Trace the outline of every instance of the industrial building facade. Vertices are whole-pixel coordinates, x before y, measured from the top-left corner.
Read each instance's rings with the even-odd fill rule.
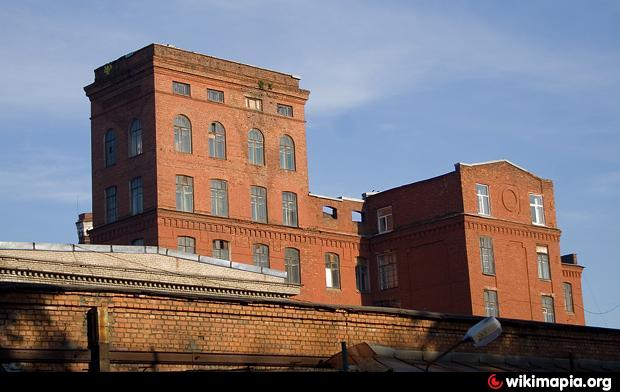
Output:
[[[560,231],[556,225],[552,184],[507,161],[457,165],[452,173],[377,193],[365,193],[362,199],[325,197],[309,193],[304,107],[310,92],[299,88],[298,77],[198,54],[155,43],[96,69],[94,83],[84,88],[91,102],[93,227],[85,238],[93,244],[158,246],[287,272],[288,284],[300,287],[296,300],[345,305],[373,305],[471,315],[495,315],[500,317],[584,325],[580,267],[574,255],[561,257],[559,247]],[[80,227],[90,227],[82,218]]]

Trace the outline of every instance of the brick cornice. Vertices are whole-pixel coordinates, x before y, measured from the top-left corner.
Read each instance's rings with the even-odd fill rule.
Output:
[[[485,231],[495,233],[508,235],[525,238],[531,238],[543,241],[550,241],[559,242],[561,234],[561,230],[554,228],[530,225],[519,222],[516,222],[494,218],[488,218],[470,214],[463,214],[466,229],[480,231]]]
[[[360,235],[325,231],[315,229],[292,227],[270,224],[264,224],[230,218],[225,218],[193,213],[187,213],[165,209],[157,209],[158,223],[168,227],[183,228],[206,231],[215,233],[219,232],[238,236],[260,238],[299,243],[306,243],[314,245],[319,244],[326,246],[345,248],[358,249],[361,239]]]

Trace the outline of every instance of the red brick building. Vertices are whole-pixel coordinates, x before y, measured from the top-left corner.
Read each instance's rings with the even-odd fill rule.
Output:
[[[299,88],[298,77],[160,45],[152,44],[95,70],[95,82],[84,89],[91,101],[93,193],[93,228],[89,233],[92,244],[125,244],[159,246],[287,271],[289,283],[300,286],[299,300],[336,304],[378,305],[474,315],[494,314],[509,318],[584,324],[581,289],[581,270],[574,257],[559,257],[560,230],[556,228],[552,184],[507,161],[473,165],[458,164],[455,171],[442,176],[356,199],[318,196],[309,193],[304,108],[309,92]]]

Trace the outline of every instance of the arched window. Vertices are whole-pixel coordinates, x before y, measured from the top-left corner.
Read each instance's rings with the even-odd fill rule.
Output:
[[[248,155],[250,163],[256,165],[264,165],[264,138],[262,133],[257,129],[250,129],[248,136]]]
[[[298,249],[292,248],[285,248],[285,269],[287,273],[287,283],[300,284],[300,253]]]
[[[181,236],[180,236],[176,239],[178,239],[178,251],[186,253],[194,254],[195,252],[195,240],[193,237]]]
[[[188,153],[192,153],[192,147],[191,124],[188,118],[182,115],[177,115],[174,120],[174,136],[175,150],[181,152]]]
[[[131,157],[136,156],[142,154],[142,127],[140,119],[133,119],[130,125],[129,132],[129,156]]]
[[[280,168],[282,169],[295,171],[295,149],[293,139],[287,135],[283,135],[280,139]]]
[[[254,265],[266,268],[269,268],[270,265],[269,260],[269,246],[262,244],[254,244],[253,249],[253,257]]]
[[[117,142],[116,133],[113,129],[109,129],[105,135],[105,167],[109,167],[116,164],[117,148]]]
[[[226,141],[225,130],[221,123],[217,122],[213,122],[210,127],[210,130],[208,135],[209,141],[209,156],[213,158],[224,159],[226,158]]]

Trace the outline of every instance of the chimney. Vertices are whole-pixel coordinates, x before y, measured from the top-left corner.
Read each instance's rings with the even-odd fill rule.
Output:
[[[89,230],[93,229],[92,217],[92,213],[88,212],[90,213],[85,213],[79,214],[78,220],[76,224],[78,235],[79,244],[90,244]]]

